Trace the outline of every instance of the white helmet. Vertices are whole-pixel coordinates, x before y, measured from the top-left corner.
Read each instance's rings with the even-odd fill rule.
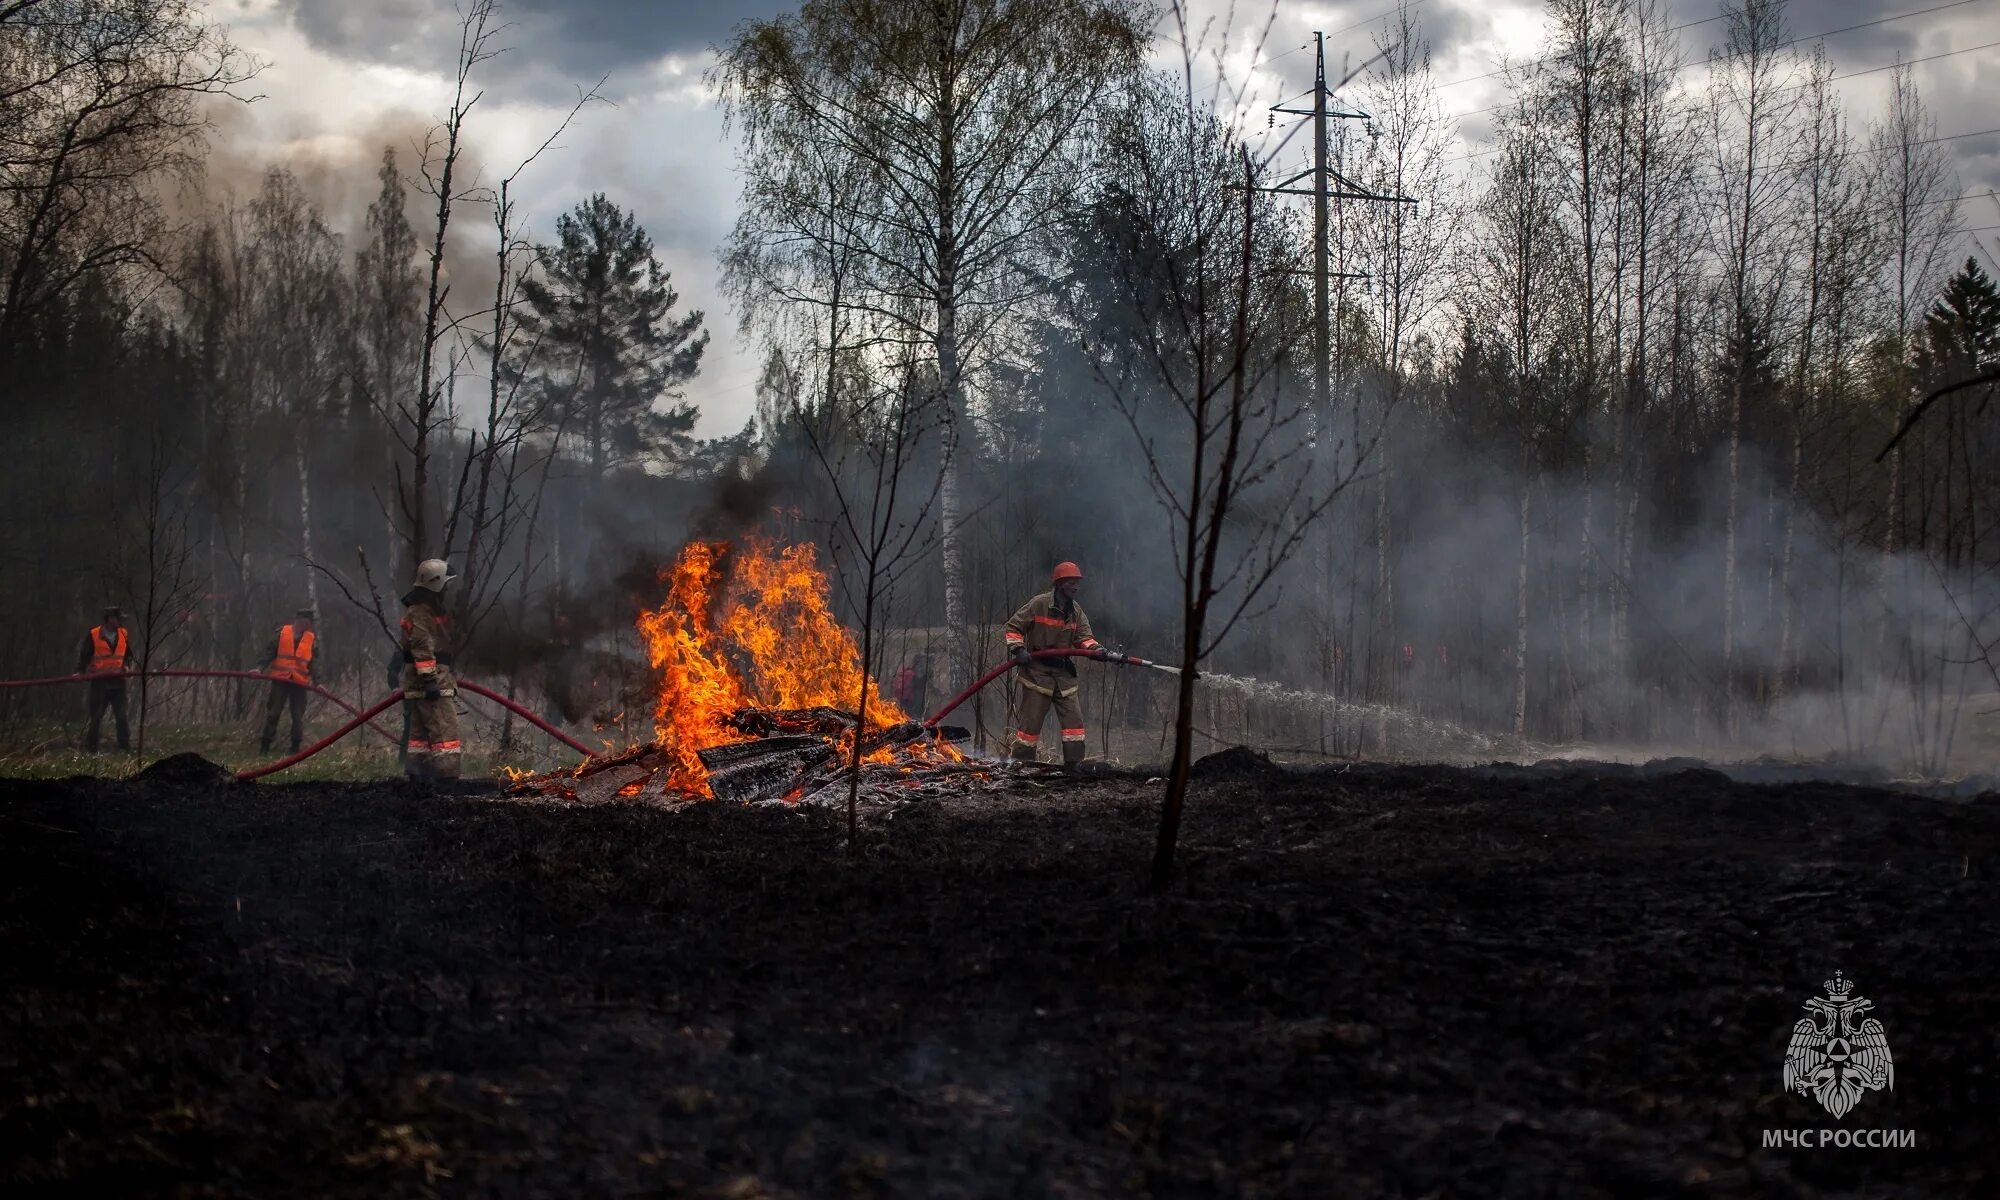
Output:
[[[450,581],[458,577],[449,571],[447,563],[440,559],[429,559],[419,563],[416,573],[415,587],[432,591],[439,591]]]

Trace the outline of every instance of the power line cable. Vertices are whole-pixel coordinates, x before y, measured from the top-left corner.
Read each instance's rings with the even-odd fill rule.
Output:
[[[1972,4],[1988,2],[1985,0],[1951,0],[1951,2],[1924,9],[1911,11],[1797,38],[1776,44],[1768,49],[1779,49],[1805,42]],[[1489,78],[1506,73],[1511,68],[1503,66],[1487,73],[1463,78],[1439,85],[1440,89]],[[1719,13],[1714,16],[1672,27],[1663,32],[1673,33],[1723,19],[1727,14]],[[1565,57],[1562,52],[1530,60],[1519,66],[1523,69]],[[1739,53],[1734,55],[1715,56],[1703,61],[1713,63],[1743,56]],[[1691,60],[1675,70],[1683,69],[1694,64]]]
[[[2000,40],[1914,59],[1901,60],[1841,75],[1830,76],[1826,82],[1833,83],[1897,68],[1931,62],[1964,54],[2000,47]],[[1509,106],[1503,103],[1461,113],[1453,114],[1454,120],[1498,111]],[[1773,94],[1799,90],[1812,86],[1811,81],[1782,88],[1773,89]],[[1669,75],[1696,64],[1689,62],[1671,70],[1653,73],[1660,75]]]

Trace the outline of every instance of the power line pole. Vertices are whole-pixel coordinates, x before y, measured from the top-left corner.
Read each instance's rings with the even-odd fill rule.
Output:
[[[1315,403],[1307,440],[1316,442],[1320,421],[1330,418],[1331,335],[1330,278],[1362,278],[1362,274],[1330,271],[1329,202],[1337,198],[1415,204],[1414,198],[1378,194],[1359,185],[1333,169],[1328,162],[1327,119],[1368,119],[1367,113],[1335,109],[1330,105],[1331,91],[1326,85],[1324,33],[1315,32],[1315,78],[1310,109],[1273,106],[1273,112],[1312,117],[1314,124],[1313,167],[1273,186],[1253,189],[1270,193],[1311,195],[1314,199],[1315,361]],[[1310,190],[1294,187],[1309,174],[1313,178]]]

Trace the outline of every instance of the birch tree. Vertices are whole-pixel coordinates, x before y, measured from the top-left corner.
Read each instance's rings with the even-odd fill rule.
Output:
[[[1790,57],[1785,50],[1784,0],[1745,0],[1725,7],[1727,33],[1722,51],[1711,56],[1710,120],[1718,203],[1711,209],[1710,240],[1721,270],[1726,344],[1747,350],[1759,331],[1773,326],[1783,293],[1780,235],[1792,176],[1778,168],[1788,148],[1788,121],[1797,98],[1783,87]],[[1723,575],[1722,654],[1726,733],[1733,738],[1738,731],[1738,689],[1735,682],[1740,601],[1739,572],[1744,388],[1740,370],[1723,383],[1727,393],[1727,488]]]
[[[0,372],[10,371],[34,315],[52,310],[97,273],[164,261],[171,220],[161,203],[162,183],[193,178],[201,164],[207,120],[201,104],[209,97],[233,95],[256,74],[257,64],[231,44],[224,29],[206,18],[194,0],[29,0],[0,6],[0,193]]]
[[[1532,96],[1521,90],[1506,115],[1499,154],[1478,207],[1475,252],[1468,265],[1474,273],[1465,289],[1468,318],[1474,327],[1492,331],[1505,355],[1510,423],[1516,432],[1518,536],[1512,730],[1522,738],[1527,731],[1532,498],[1551,398],[1561,377],[1560,333],[1580,315],[1566,298],[1575,296],[1574,276],[1566,267],[1573,244],[1560,218],[1561,195],[1554,154]]]
[[[1582,501],[1576,552],[1579,645],[1572,651],[1565,631],[1565,652],[1588,678],[1596,665],[1596,532],[1595,443],[1600,435],[1599,412],[1604,400],[1605,357],[1602,348],[1615,283],[1609,278],[1615,243],[1618,99],[1630,73],[1625,42],[1626,5],[1623,0],[1551,0],[1548,9],[1550,32],[1535,83],[1546,95],[1541,104],[1555,127],[1550,142],[1560,161],[1561,201],[1578,256],[1576,279],[1581,292],[1575,336],[1580,342],[1572,407],[1576,446],[1580,456]]]
[[[1372,344],[1366,351],[1377,368],[1383,428],[1401,405],[1412,345],[1442,308],[1448,282],[1448,250],[1456,234],[1456,200],[1450,189],[1445,155],[1453,132],[1440,103],[1431,70],[1429,41],[1423,36],[1414,8],[1404,2],[1375,37],[1377,54],[1358,92],[1368,114],[1358,180],[1375,195],[1408,199],[1415,203],[1365,201],[1348,220],[1360,274],[1360,302],[1367,306]],[[1386,646],[1397,641],[1389,502],[1392,439],[1384,437],[1375,449],[1376,624]]]
[[[1849,120],[1833,82],[1833,63],[1821,45],[1808,58],[1802,103],[1796,191],[1801,260],[1800,301],[1789,373],[1787,496],[1776,571],[1780,637],[1769,693],[1773,702],[1782,698],[1791,685],[1797,651],[1797,606],[1793,592],[1800,509],[1806,497],[1807,429],[1828,419],[1827,407],[1846,395],[1864,314],[1861,308],[1879,243],[1869,209],[1869,189]]]
[[[416,233],[406,214],[406,184],[393,146],[385,146],[377,174],[378,192],[365,214],[368,239],[357,251],[353,268],[355,351],[349,381],[350,404],[347,416],[352,469],[357,477],[385,476],[396,471],[394,446],[402,440],[401,398],[416,393],[424,284],[418,265],[420,252]],[[364,523],[362,500],[370,497],[383,529],[381,568],[397,578],[398,526],[395,501],[386,489],[357,489],[352,498],[352,526],[358,530]],[[383,439],[376,432],[386,428],[392,437]]]
[[[290,444],[296,503],[292,557],[308,604],[317,607],[317,578],[309,564],[314,560],[312,461],[318,437],[331,424],[325,420],[341,381],[346,325],[342,304],[347,290],[339,240],[327,226],[321,213],[306,200],[296,176],[275,168],[266,174],[262,190],[244,215],[245,277],[240,291],[248,311],[246,358],[254,366],[248,385],[260,408],[272,415]]]
[[[748,23],[725,49],[712,78],[744,139],[747,208],[772,192],[758,181],[783,174],[799,146],[815,145],[840,162],[831,178],[860,181],[859,203],[837,219],[860,262],[853,307],[893,324],[906,341],[928,347],[946,405],[944,478],[938,506],[946,623],[952,630],[951,663],[954,683],[971,674],[964,532],[966,458],[973,453],[969,392],[1000,330],[1037,289],[1029,256],[1074,192],[1093,108],[1136,68],[1145,43],[1145,24],[1135,0],[973,0],[947,5],[912,5],[873,0],[807,0],[796,14]],[[775,248],[764,230],[784,228],[779,220],[749,226],[751,254]],[[809,202],[832,207],[839,193],[820,192]]]

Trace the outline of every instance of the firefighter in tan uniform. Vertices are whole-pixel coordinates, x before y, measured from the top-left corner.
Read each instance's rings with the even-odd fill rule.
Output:
[[[1019,714],[1012,755],[1016,760],[1036,761],[1041,727],[1053,706],[1061,733],[1064,765],[1080,764],[1085,754],[1086,729],[1078,692],[1078,680],[1073,658],[1033,659],[1033,651],[1074,647],[1093,652],[1092,657],[1121,663],[1125,656],[1105,651],[1092,634],[1089,620],[1075,598],[1083,576],[1075,564],[1065,561],[1053,568],[1050,591],[1033,597],[1012,616],[1005,627],[1005,641],[1018,670]]]
[[[402,599],[406,607],[401,624],[404,663],[400,683],[411,710],[404,769],[410,778],[458,778],[460,771],[461,743],[451,662],[450,624],[443,597],[444,586],[454,577],[443,560],[431,559],[419,564],[413,589]]]

